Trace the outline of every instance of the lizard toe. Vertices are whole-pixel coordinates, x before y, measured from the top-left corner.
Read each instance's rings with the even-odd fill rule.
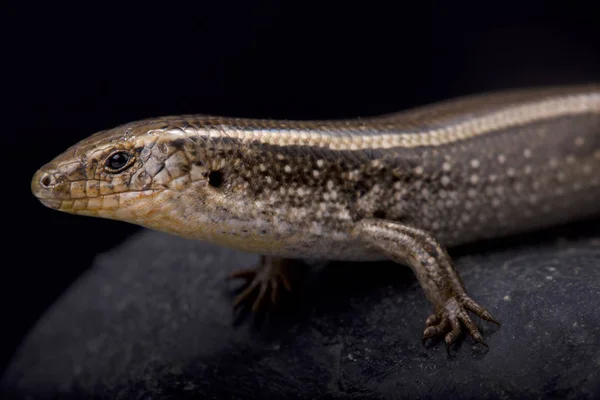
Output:
[[[441,319],[437,324],[433,325],[427,325],[424,331],[422,339],[422,343],[424,346],[428,339],[433,339],[441,336],[448,331],[449,326],[450,322],[447,318],[445,319]],[[427,322],[429,322],[429,318],[428,320]]]
[[[228,278],[241,278],[246,280],[246,284],[242,292],[235,297],[234,302],[235,308],[244,304],[251,304],[251,309],[254,314],[276,305],[283,289],[287,291],[291,291],[291,285],[284,268],[283,262],[269,258],[263,258],[262,262],[259,266],[234,272]],[[264,299],[269,299],[271,304],[267,304]]]

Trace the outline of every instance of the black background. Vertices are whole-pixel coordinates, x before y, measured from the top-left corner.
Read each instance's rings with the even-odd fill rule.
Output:
[[[2,26],[3,47],[2,168],[3,259],[0,275],[0,309],[2,332],[0,343],[0,372],[20,341],[43,311],[86,269],[93,257],[118,243],[138,228],[124,223],[68,215],[44,208],[30,193],[29,184],[35,170],[70,145],[96,131],[141,118],[169,114],[198,113],[253,117],[292,118],[329,118],[375,115],[473,92],[533,85],[600,81],[600,17],[592,4],[552,5],[543,1],[499,2],[414,2],[383,6],[373,2],[313,3],[303,2],[207,1],[184,7],[174,4],[104,7],[102,2],[65,6],[31,4],[9,5]]]

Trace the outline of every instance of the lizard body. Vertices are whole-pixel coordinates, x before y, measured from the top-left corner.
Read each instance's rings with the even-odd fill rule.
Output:
[[[424,339],[441,335],[450,346],[465,327],[476,341],[483,341],[467,310],[493,322],[492,315],[468,296],[445,248],[450,246],[527,231],[600,214],[600,85],[583,85],[498,92],[462,98],[397,113],[368,118],[327,121],[294,121],[260,120],[197,115],[171,116],[132,122],[88,137],[40,169],[32,180],[32,191],[45,205],[66,212],[120,220],[183,236],[265,255],[265,265],[276,266],[275,258],[311,258],[364,261],[390,259],[411,267],[436,311],[427,321]],[[260,288],[259,301],[270,287],[276,293],[277,273],[264,275],[243,271],[237,275],[254,281],[237,301],[245,299],[255,288]]]

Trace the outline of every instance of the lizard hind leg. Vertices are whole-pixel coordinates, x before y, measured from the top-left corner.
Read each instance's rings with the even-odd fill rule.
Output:
[[[229,275],[229,279],[241,278],[247,281],[245,288],[234,298],[234,306],[237,307],[241,305],[251,303],[252,312],[256,313],[265,308],[265,301],[268,296],[271,307],[276,305],[283,289],[289,292],[292,290],[286,266],[290,260],[282,258],[269,256],[261,256],[260,262],[256,267],[235,271]]]

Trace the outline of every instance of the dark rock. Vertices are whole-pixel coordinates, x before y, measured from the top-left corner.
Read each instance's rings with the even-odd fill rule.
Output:
[[[430,307],[410,270],[392,263],[333,263],[310,270],[298,268],[295,296],[287,296],[277,312],[258,318],[241,318],[231,310],[234,284],[226,281],[228,272],[255,264],[259,257],[145,230],[111,251],[98,257],[94,266],[51,307],[21,346],[1,382],[0,394],[7,398],[57,398],[96,397],[126,399],[187,398],[520,398],[600,398],[600,231],[595,224],[585,226],[593,233],[565,240],[547,239],[557,233],[515,239],[450,251],[470,294],[504,324],[500,328],[478,321],[489,347],[489,352],[466,337],[449,358],[441,341],[422,347],[420,339]]]

